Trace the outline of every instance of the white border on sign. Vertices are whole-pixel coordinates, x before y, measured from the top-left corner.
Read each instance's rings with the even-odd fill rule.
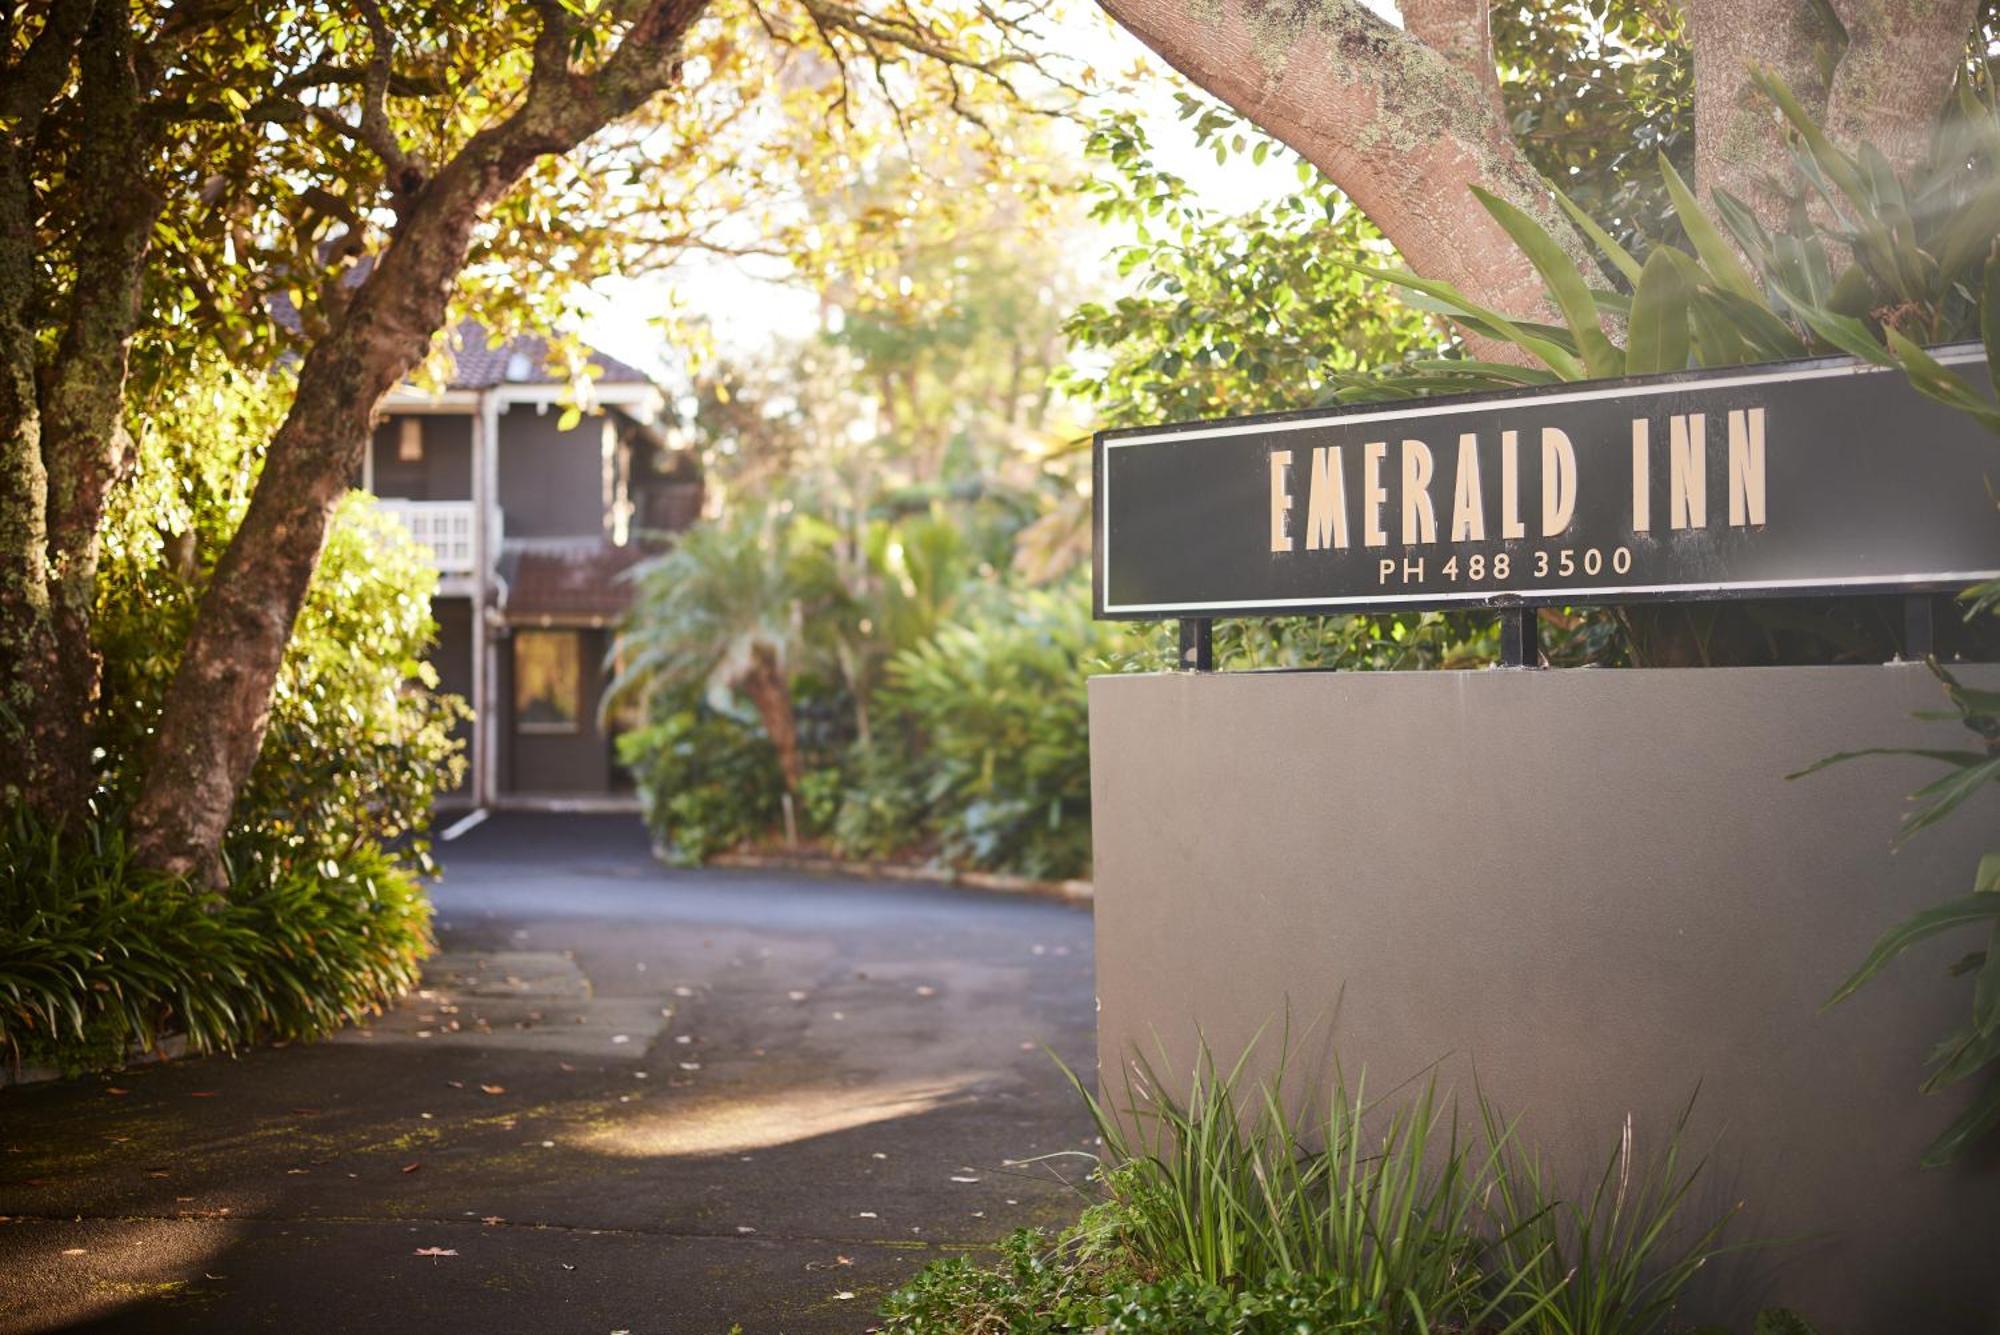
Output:
[[[1387,607],[1398,600],[1376,594],[1349,596],[1164,603],[1110,603],[1110,450],[1167,441],[1195,442],[1384,420],[1401,420],[1531,404],[1551,404],[1644,397],[1771,383],[1874,374],[1902,374],[1901,370],[1857,361],[1847,365],[1665,383],[1660,385],[1611,387],[1565,393],[1536,393],[1482,400],[1478,403],[1426,404],[1361,413],[1167,430],[1103,441],[1105,456],[1099,510],[1100,571],[1107,599],[1102,610],[1106,617],[1120,613],[1189,614],[1202,611],[1294,607],[1331,607],[1367,604]],[[1689,594],[1827,587],[1827,579],[1548,588],[1547,596],[1587,601],[1593,598],[1680,592]],[[1999,570],[1844,578],[1833,582],[1845,587],[1899,585],[1919,580],[1966,584],[2000,577]],[[1534,590],[1504,589],[1420,595],[1407,600],[1411,603],[1490,602],[1496,597],[1535,595]],[[1957,365],[1980,362],[1985,354],[1976,349],[1935,355],[1940,364]]]

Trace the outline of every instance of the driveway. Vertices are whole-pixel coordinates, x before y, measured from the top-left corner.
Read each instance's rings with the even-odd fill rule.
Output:
[[[942,887],[659,867],[632,817],[500,815],[444,848],[437,892],[439,950],[420,993],[374,1024],[317,1045],[163,1064],[102,1078],[0,1091],[0,1330],[378,1332],[864,1332],[881,1294],[928,1262],[1026,1226],[1072,1219],[1092,1143],[1088,1119],[1048,1053],[1087,1076],[1094,1058],[1090,913],[1071,904]]]

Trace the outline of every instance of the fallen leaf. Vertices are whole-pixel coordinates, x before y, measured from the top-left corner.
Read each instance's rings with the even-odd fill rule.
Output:
[[[498,1095],[505,1092],[505,1087],[500,1085],[486,1084],[480,1084],[480,1091],[488,1095]]]
[[[835,1259],[838,1266],[852,1266],[854,1263],[853,1258],[845,1255],[837,1255]]]
[[[575,1265],[568,1263],[559,1263],[565,1271],[573,1271],[577,1268]]]
[[[949,1179],[955,1183],[967,1184],[981,1182],[980,1178],[976,1176],[953,1176]]]
[[[62,1255],[68,1256],[87,1255],[87,1249],[83,1248],[71,1248],[63,1250]]]
[[[462,1089],[465,1087],[463,1081],[453,1080],[447,1080],[445,1083],[450,1087],[456,1089]]]
[[[678,1063],[680,1069],[687,1071],[696,1071],[701,1069],[701,1065],[699,1062],[685,1061]]]
[[[290,1110],[293,1115],[308,1116],[316,1115],[320,1114],[322,1110],[316,1107],[297,1107]]]
[[[504,1217],[493,1215],[483,1217],[481,1222],[487,1226],[498,1226],[506,1222]]]
[[[129,1089],[121,1087],[107,1087],[104,1092],[109,1095],[116,1096],[124,1096],[130,1093]]]
[[[876,1212],[868,1211],[858,1213],[857,1218],[874,1219],[880,1218]]]
[[[928,985],[920,985],[915,990],[917,995],[921,997],[931,997],[936,995],[936,989]]]
[[[833,1296],[835,1300],[842,1301],[853,1300],[857,1295],[852,1291],[843,1290],[836,1293]]]
[[[405,1165],[399,1170],[403,1173],[408,1174],[413,1173],[419,1170],[422,1165],[420,1161],[416,1161]]]
[[[434,1247],[416,1248],[414,1255],[433,1258],[444,1257],[454,1257],[459,1254],[456,1249]]]
[[[802,990],[790,990],[788,994],[789,999],[794,1002],[803,1002],[807,1000],[809,994]]]
[[[753,1227],[740,1225],[735,1228],[736,1233],[740,1235],[756,1234],[757,1229]]]
[[[194,1091],[188,1096],[194,1098],[213,1098],[218,1096],[215,1091]]]
[[[613,1035],[610,1041],[614,1044],[626,1044],[631,1041],[629,1035],[621,1034]]]
[[[558,1062],[559,1069],[565,1072],[573,1072],[577,1069],[573,1064],[566,1062]]]

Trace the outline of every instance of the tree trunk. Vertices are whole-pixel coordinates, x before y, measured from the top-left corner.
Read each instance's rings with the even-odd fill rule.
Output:
[[[81,45],[80,98],[83,140],[75,166],[87,192],[78,231],[67,322],[53,362],[43,377],[42,450],[47,469],[50,602],[58,669],[38,713],[46,735],[51,774],[40,800],[59,816],[83,810],[96,787],[92,747],[101,662],[91,638],[101,529],[108,493],[132,465],[123,405],[130,345],[139,317],[141,286],[152,229],[163,202],[146,173],[151,137],[142,121],[129,15],[122,0],[100,0]]]
[[[775,654],[761,646],[753,652],[752,666],[736,684],[751,700],[775,749],[787,793],[797,794],[802,776],[802,763],[799,748],[795,716],[786,676]]]
[[[567,152],[606,124],[626,115],[677,78],[681,41],[706,0],[654,0],[629,24],[617,49],[590,75],[568,68],[573,35],[563,9],[546,7],[527,96],[511,117],[478,133],[429,181],[392,182],[401,215],[392,241],[301,365],[294,403],[273,439],[249,508],[204,595],[149,753],[143,787],[130,821],[135,853],[143,865],[221,885],[221,843],[237,796],[261,748],[276,680],[297,613],[317,564],[333,508],[359,465],[377,403],[421,359],[446,317],[448,302],[480,216],[542,156]]]
[[[0,69],[0,117],[10,123],[0,143],[0,805],[25,806],[57,824],[83,809],[93,787],[89,714],[96,683],[96,662],[90,642],[98,528],[107,476],[95,466],[119,440],[125,356],[136,315],[140,266],[155,207],[139,171],[143,156],[128,18],[121,4],[64,0],[50,7],[33,42]],[[37,352],[58,313],[37,289],[44,261],[36,228],[40,183],[34,155],[43,120],[76,76],[82,144],[73,171],[84,204],[75,229],[70,298],[53,368],[44,376]]]

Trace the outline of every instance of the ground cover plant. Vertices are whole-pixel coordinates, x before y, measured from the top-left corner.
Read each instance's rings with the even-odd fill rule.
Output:
[[[1679,1306],[1696,1274],[1712,1259],[1750,1244],[1727,1237],[1732,1217],[1696,1218],[1691,1196],[1704,1164],[1689,1153],[1685,1113],[1651,1153],[1640,1151],[1629,1119],[1598,1177],[1567,1190],[1521,1141],[1516,1126],[1482,1097],[1469,1125],[1433,1078],[1375,1101],[1335,1072],[1317,1113],[1290,1100],[1284,1065],[1267,1081],[1246,1078],[1255,1043],[1232,1068],[1221,1070],[1204,1046],[1185,1098],[1168,1097],[1149,1064],[1138,1063],[1115,1115],[1071,1077],[1097,1124],[1102,1144],[1079,1223],[1059,1233],[1021,1229],[1004,1241],[991,1264],[960,1257],[935,1263],[884,1300],[881,1330],[899,1335],[985,1335],[989,1332],[1155,1332],[1161,1335],[1300,1335],[1305,1332],[1483,1332],[1487,1335],[1635,1335],[1687,1328]],[[1812,1328],[1790,1311],[1770,1310],[1756,1317],[1753,1335],[1810,1335]]]

